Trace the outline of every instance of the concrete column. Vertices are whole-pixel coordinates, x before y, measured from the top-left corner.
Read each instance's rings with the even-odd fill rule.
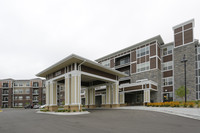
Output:
[[[65,88],[65,102],[64,109],[67,109],[68,111],[69,107],[69,106],[71,102],[70,98],[71,94],[70,96],[70,91],[71,81],[70,83],[71,80],[68,74],[67,76],[66,74],[65,79],[65,86],[64,84]]]
[[[120,98],[119,97],[120,101],[120,107],[122,104],[122,107],[125,103],[124,102],[124,92],[120,92],[119,94]]]
[[[90,88],[89,91],[89,108],[96,108],[95,101],[95,88]]]
[[[88,108],[89,106],[88,107],[89,103],[89,89],[87,89],[89,88],[85,89],[85,107]]]
[[[144,92],[144,103],[149,103],[150,101],[150,90],[149,89],[145,89]]]
[[[57,111],[58,110],[57,101],[57,91],[56,82],[52,81],[50,83],[50,103],[49,110],[52,111]]]
[[[112,85],[112,91],[113,89],[112,94],[112,107],[119,107],[120,106],[119,103],[119,86],[118,82],[114,83]]]
[[[102,106],[105,106],[106,102],[106,95],[104,94],[101,95],[102,99]]]
[[[111,95],[112,91],[111,86],[109,83],[107,86],[106,84],[106,101],[105,105],[102,105],[106,108],[110,108],[111,106]]]
[[[50,83],[48,82],[46,82],[46,107],[44,108],[49,109],[50,101]]]
[[[70,110],[72,111],[76,110],[77,111],[81,110],[81,77],[80,73],[77,72],[77,73],[71,75],[71,78],[70,91],[71,89],[70,93],[70,97],[71,95],[70,100],[71,100],[70,105]]]

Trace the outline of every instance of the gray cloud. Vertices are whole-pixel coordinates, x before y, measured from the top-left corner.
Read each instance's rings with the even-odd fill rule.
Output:
[[[142,0],[138,1],[128,0],[100,0],[102,1],[92,0],[67,1],[65,0],[33,0],[35,1],[19,0],[15,1],[11,0],[2,0],[0,3],[0,59],[1,63],[0,68],[0,79],[7,78],[14,78],[19,79],[30,78],[34,78],[35,74],[72,53],[94,60],[105,55],[116,51],[159,34],[161,35],[166,43],[173,41],[172,27],[187,20],[194,18],[196,23],[195,28],[195,38],[199,40],[200,32],[200,25],[199,8],[200,2],[193,0],[188,1],[184,0],[170,0],[166,1],[154,0]]]

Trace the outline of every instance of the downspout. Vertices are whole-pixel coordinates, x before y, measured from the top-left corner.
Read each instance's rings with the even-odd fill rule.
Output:
[[[78,65],[78,70],[81,71],[81,65],[85,63],[86,61],[85,59],[83,62]],[[79,107],[79,111],[80,111],[81,99],[81,89],[80,92],[79,96],[80,95],[79,97],[80,99]],[[81,88],[81,85],[80,86]]]

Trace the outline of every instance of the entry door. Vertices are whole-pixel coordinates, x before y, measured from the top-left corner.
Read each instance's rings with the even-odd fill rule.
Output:
[[[101,95],[99,96],[95,96],[95,103],[96,107],[101,107],[102,101],[102,96]]]

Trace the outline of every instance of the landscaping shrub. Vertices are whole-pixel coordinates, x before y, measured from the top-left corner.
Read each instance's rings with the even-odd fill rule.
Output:
[[[73,110],[73,112],[76,112],[76,110]]]
[[[47,109],[42,109],[39,111],[45,112],[49,112],[49,110]]]
[[[193,108],[195,105],[195,103],[194,102],[190,102],[188,103],[189,107]]]

